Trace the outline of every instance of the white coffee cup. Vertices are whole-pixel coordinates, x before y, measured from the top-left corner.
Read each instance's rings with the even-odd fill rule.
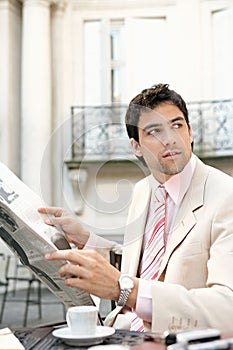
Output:
[[[66,315],[66,318],[67,324],[70,329],[72,334],[76,336],[79,336],[94,335],[96,331],[97,321],[98,311],[96,307],[94,306],[76,306],[68,308]]]

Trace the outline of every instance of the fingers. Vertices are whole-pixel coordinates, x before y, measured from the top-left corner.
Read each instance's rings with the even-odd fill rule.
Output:
[[[45,255],[45,258],[49,260],[65,260],[71,262],[65,264],[60,268],[59,273],[62,278],[65,278],[65,284],[69,286],[76,287],[80,287],[81,280],[87,280],[91,278],[92,272],[96,263],[96,258],[98,259],[99,255],[94,251],[88,251],[66,250],[62,250]],[[85,289],[84,285],[81,287]]]
[[[63,218],[57,218],[53,217],[48,219],[47,220],[46,218],[45,223],[52,226],[59,225],[63,226],[64,222],[65,223],[67,224],[67,220],[66,220]]]
[[[64,213],[65,212],[62,208],[56,207],[40,207],[42,208],[38,208],[38,212],[47,214],[51,214],[55,216],[56,217],[61,217]]]
[[[84,278],[86,277],[86,273],[84,269],[79,265],[70,264],[66,264],[62,266],[59,271],[60,277],[66,278],[72,276],[72,278]]]
[[[45,258],[49,260],[65,260],[70,262],[72,264],[66,264],[62,266],[59,272],[61,275],[61,277],[65,277],[67,275],[72,275],[77,276],[83,278],[87,278],[91,276],[94,271],[98,271],[100,267],[102,269],[103,265],[107,261],[100,255],[96,251],[80,250],[72,250],[61,250],[45,255]]]
[[[93,251],[89,251],[65,250],[60,250],[49,254],[46,254],[45,257],[48,260],[67,260],[75,264],[82,265],[87,263],[87,258],[89,257],[90,259],[91,255],[98,254]]]
[[[67,213],[64,209],[57,207],[40,207],[42,208],[38,208],[38,212],[45,214],[48,214],[49,219],[46,219],[45,222],[46,224],[54,226],[55,225],[62,225],[64,222],[64,218]],[[52,217],[49,216],[50,215],[52,215]],[[67,220],[66,221],[67,223]]]
[[[119,296],[119,287],[118,283],[120,272],[99,254],[95,251],[87,250],[64,250],[60,251],[57,251],[46,255],[45,258],[51,260],[65,260],[69,262],[64,264],[59,270],[60,276],[65,279],[65,284],[71,287],[80,288],[89,293],[105,299],[117,300]]]

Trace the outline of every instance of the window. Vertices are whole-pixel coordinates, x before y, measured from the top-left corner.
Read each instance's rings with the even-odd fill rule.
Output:
[[[112,20],[102,20],[84,21],[84,96],[84,104],[88,105],[109,104],[123,101],[124,81],[125,72],[124,49],[124,21],[120,19]]]
[[[110,47],[111,49],[111,102],[114,103],[118,102],[119,103],[123,101],[123,96],[122,96],[124,89],[124,70],[125,66],[124,55],[124,20],[111,20],[110,25],[110,37],[111,43]]]
[[[232,25],[233,11],[232,9],[224,9],[212,12],[212,31],[213,37],[212,44],[213,64],[214,92],[214,98],[217,99],[232,98],[233,71],[233,48],[232,41],[233,29]]]

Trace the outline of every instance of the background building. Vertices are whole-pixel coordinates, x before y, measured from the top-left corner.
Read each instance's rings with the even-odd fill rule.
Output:
[[[22,0],[0,0],[0,159],[18,175],[49,204],[66,207],[77,214],[82,222],[101,234],[121,240],[133,184],[146,173],[129,151],[128,142],[121,127],[123,122],[124,107],[140,90],[160,82],[168,83],[189,102],[197,102],[190,105],[196,129],[197,144],[210,138],[205,159],[229,173],[233,173],[232,161],[233,149],[232,141],[233,123],[232,89],[233,83],[233,0]],[[117,114],[109,107],[105,113],[95,106],[112,106],[113,103],[121,106]],[[117,128],[105,128],[109,123]],[[220,112],[215,116],[216,108]],[[217,149],[211,149],[218,144]]]

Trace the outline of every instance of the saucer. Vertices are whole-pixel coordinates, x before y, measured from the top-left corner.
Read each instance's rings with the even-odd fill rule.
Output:
[[[101,343],[105,337],[109,336],[115,333],[115,329],[111,327],[99,326],[97,326],[96,331],[96,333],[92,335],[78,335],[76,336],[72,334],[69,327],[61,328],[54,330],[52,333],[54,337],[61,338],[67,345],[82,346],[90,345],[95,344]]]

